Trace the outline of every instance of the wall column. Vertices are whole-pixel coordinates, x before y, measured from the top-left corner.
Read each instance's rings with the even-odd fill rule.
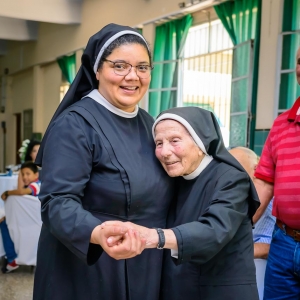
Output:
[[[3,146],[4,140],[3,131],[1,127],[1,135],[0,133],[1,139],[0,143],[1,145],[1,156],[0,160],[1,164],[0,170],[5,171],[5,170],[1,168],[6,166],[5,165],[15,164],[15,156],[16,154],[14,150],[16,148],[15,139],[15,119],[13,116],[12,90],[12,77],[8,75],[5,81],[5,86],[1,87],[5,90],[6,103],[5,108],[5,113],[0,115],[1,122],[5,122],[6,132],[5,139],[5,143]],[[6,147],[4,152],[4,146]],[[3,158],[5,161],[4,163]],[[5,158],[4,156],[5,153]]]
[[[275,108],[274,106],[277,102],[275,98],[276,96],[277,83],[276,78],[276,72],[278,72],[278,65],[280,67],[281,57],[278,57],[278,39],[282,29],[283,0],[263,0],[262,3],[261,31],[259,61],[259,75],[257,102],[257,110],[256,129],[268,129],[272,126],[274,119],[274,112]]]
[[[38,65],[33,67],[33,80],[34,84],[33,89],[33,132],[43,132],[43,116],[44,118],[43,103],[44,99],[43,98],[43,89],[44,81],[43,74],[44,76],[41,66]]]
[[[154,43],[155,39],[155,31],[156,27],[154,23],[150,23],[143,26],[143,35],[148,43],[150,44],[150,50],[153,58]],[[148,101],[149,93],[147,92],[141,101],[140,100],[139,106],[145,110],[148,111]]]
[[[83,53],[83,49],[79,49],[81,50],[77,50],[75,54],[76,56],[76,75],[81,65],[81,58]]]

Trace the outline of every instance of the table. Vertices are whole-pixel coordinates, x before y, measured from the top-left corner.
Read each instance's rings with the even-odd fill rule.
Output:
[[[32,266],[36,265],[38,242],[42,224],[41,215],[41,205],[40,200],[36,197],[28,195],[20,196],[13,195],[8,197],[7,201],[5,203],[6,221],[11,238],[14,243],[15,250],[18,256],[17,257],[16,262],[21,265],[28,265]]]
[[[5,190],[12,190],[17,188],[18,180],[18,175],[14,175],[10,176],[0,176],[0,197]],[[0,233],[0,257],[4,255],[5,253],[3,246],[1,232]],[[4,210],[4,201],[0,198],[0,210]]]
[[[28,195],[22,196],[12,195],[4,202],[0,197],[0,208],[5,208],[6,221],[11,238],[14,243],[15,249],[18,256],[16,262],[21,265],[36,265],[36,259],[39,236],[42,224],[40,211],[41,209],[41,205],[40,200],[36,197]],[[17,189],[18,179],[18,175],[14,175],[12,176],[0,176],[0,195],[7,190]],[[1,233],[0,231],[0,257],[5,255]]]

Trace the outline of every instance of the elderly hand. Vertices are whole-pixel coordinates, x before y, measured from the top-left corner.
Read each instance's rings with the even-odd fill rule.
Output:
[[[91,238],[91,243],[99,244],[108,255],[117,260],[122,259],[126,259],[134,257],[140,254],[144,250],[145,246],[146,240],[141,237],[138,232],[132,229],[127,228],[121,225],[111,226],[105,226],[99,225],[93,230]],[[107,240],[112,237],[117,237],[118,242],[113,245],[109,246],[108,247]],[[122,222],[119,223],[123,224]]]
[[[130,222],[112,221],[107,221],[101,224],[103,228],[108,226],[114,228],[124,227],[125,225],[125,228],[134,230],[138,232],[141,238],[146,240],[146,243],[145,248],[154,248],[157,246],[158,242],[158,235],[156,230],[154,229],[150,229],[146,227],[135,224]],[[107,245],[110,247],[114,246],[119,244],[123,237],[120,235],[116,235],[112,234],[107,240]]]

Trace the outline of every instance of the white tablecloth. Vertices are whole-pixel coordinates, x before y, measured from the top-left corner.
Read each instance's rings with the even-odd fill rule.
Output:
[[[40,211],[41,209],[41,205],[40,200],[36,197],[27,195],[25,196],[9,196],[5,204],[6,220],[10,235],[14,243],[15,249],[18,256],[16,260],[19,265],[36,265],[36,259],[39,236],[42,224]]]
[[[15,250],[18,256],[16,260],[18,264],[25,265],[36,265],[36,258],[38,242],[41,226],[42,224],[40,212],[41,206],[39,198],[27,195],[25,196],[9,196],[5,203],[0,197],[0,209],[5,208],[6,221],[10,235],[14,243]],[[0,195],[7,190],[17,189],[18,175],[12,175],[14,176],[0,177]],[[0,232],[0,257],[6,254],[5,253],[2,240],[1,231]]]
[[[0,176],[0,197],[5,190],[12,190],[17,188],[18,178],[17,174],[12,176]],[[5,253],[3,246],[2,239],[1,230],[0,233],[0,257],[4,255]],[[4,209],[4,201],[0,198],[0,215],[2,215],[1,213]]]

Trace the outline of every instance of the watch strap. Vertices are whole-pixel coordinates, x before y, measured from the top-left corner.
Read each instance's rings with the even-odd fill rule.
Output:
[[[157,245],[157,249],[163,249],[165,244],[165,238],[164,231],[160,228],[155,228],[158,234],[159,240]]]

